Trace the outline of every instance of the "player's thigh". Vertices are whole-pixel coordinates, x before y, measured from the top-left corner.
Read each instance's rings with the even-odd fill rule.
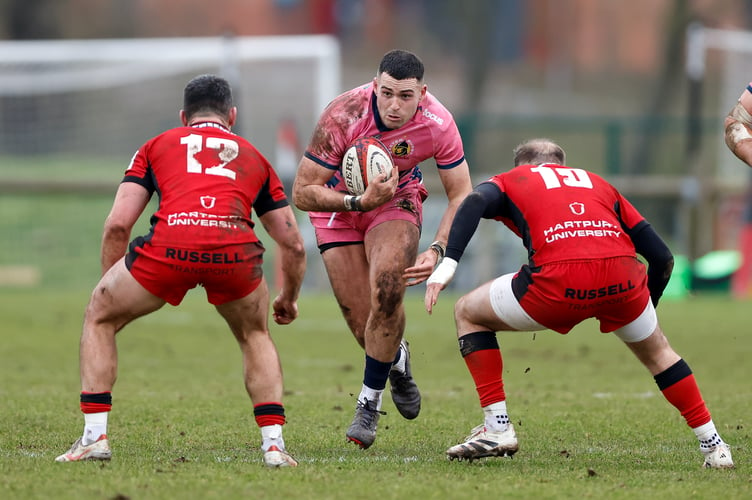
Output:
[[[490,281],[469,292],[458,299],[454,308],[455,320],[458,330],[459,336],[479,330],[504,330],[503,326],[505,326],[495,313],[491,305],[489,295]]]
[[[322,256],[333,291],[340,306],[345,314],[358,318],[364,323],[367,318],[370,308],[369,266],[366,257],[363,244],[348,244],[328,248],[323,252]]]
[[[404,270],[415,263],[419,234],[418,228],[412,223],[402,220],[395,220],[382,223],[370,230],[366,235],[366,251],[370,265],[369,276],[371,291],[371,305],[372,313],[382,318],[378,321],[402,321],[402,304],[406,288],[406,283],[403,277]]]
[[[623,339],[626,345],[649,371],[652,376],[662,372],[679,361],[680,357],[672,348],[669,343],[660,326],[656,323],[650,335],[640,340],[631,342]]]
[[[641,313],[633,320],[627,324],[619,328],[613,332],[616,336],[628,345],[638,343],[655,335],[655,340],[664,336],[658,325],[658,321],[656,312],[651,300],[648,299]],[[652,345],[650,342],[645,345]]]
[[[371,277],[378,279],[377,274],[383,272],[393,272],[401,276],[405,269],[415,263],[421,230],[414,223],[406,220],[391,220],[379,224],[369,229],[364,240],[366,254],[371,265]]]
[[[512,283],[515,273],[508,273],[482,285],[459,300],[455,308],[455,313],[458,329],[465,333],[469,333],[468,329],[476,328],[481,326],[494,331],[534,331],[547,329],[544,326],[532,319],[519,302],[512,291]]]
[[[126,267],[122,257],[103,276],[93,291],[86,312],[86,320],[94,322],[106,322],[113,323],[118,328],[137,318],[161,308],[165,304],[164,300],[152,294],[139,284]]]
[[[214,307],[225,320],[238,341],[242,341],[255,333],[267,331],[268,325],[269,295],[268,287],[265,279],[262,279],[257,287],[247,295],[242,298],[219,304]]]

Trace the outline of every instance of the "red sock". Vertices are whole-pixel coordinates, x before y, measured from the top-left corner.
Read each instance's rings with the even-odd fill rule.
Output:
[[[463,358],[470,373],[474,381],[479,398],[481,407],[487,406],[493,403],[506,400],[505,396],[502,378],[503,363],[500,349],[485,349],[472,352],[468,354]]]
[[[662,390],[664,397],[674,406],[680,411],[690,428],[695,428],[708,422],[711,420],[711,415],[702,397],[693,374],[690,374],[672,385]]]

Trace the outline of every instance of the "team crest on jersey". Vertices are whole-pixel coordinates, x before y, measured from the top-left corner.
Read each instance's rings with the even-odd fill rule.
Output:
[[[201,196],[200,199],[201,204],[205,209],[209,209],[213,208],[215,204],[216,198],[211,196]]]
[[[578,215],[583,215],[585,211],[585,206],[583,203],[579,202],[574,202],[569,205],[569,207],[573,214]]]
[[[390,144],[389,148],[393,157],[401,158],[405,158],[409,157],[412,152],[414,148],[413,143],[409,140],[404,138]]]

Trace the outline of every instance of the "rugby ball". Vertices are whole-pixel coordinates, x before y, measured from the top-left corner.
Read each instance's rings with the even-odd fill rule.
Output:
[[[374,137],[362,137],[354,141],[347,149],[343,157],[341,166],[342,176],[348,192],[354,195],[362,195],[368,185],[376,176],[386,173],[388,180],[394,167],[390,153],[381,141]]]

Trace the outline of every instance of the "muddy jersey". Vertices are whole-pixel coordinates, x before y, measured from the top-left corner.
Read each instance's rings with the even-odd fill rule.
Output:
[[[377,108],[373,85],[370,83],[341,94],[330,103],[321,115],[305,153],[306,157],[327,168],[337,171],[327,185],[339,191],[346,191],[341,174],[341,161],[348,146],[357,138],[368,136],[377,136],[391,152],[392,158],[400,173],[400,187],[412,182],[421,182],[422,176],[418,163],[433,157],[439,169],[450,169],[462,163],[465,158],[461,138],[455,122],[450,112],[431,94],[427,92],[413,117],[404,126],[393,130],[386,127],[381,120]]]
[[[258,241],[251,216],[252,208],[259,216],[271,210],[288,205],[282,183],[265,157],[246,140],[218,124],[207,122],[188,127],[180,127],[169,130],[153,138],[138,150],[125,173],[124,182],[134,182],[159,195],[159,205],[151,220],[151,231],[145,239],[153,246],[166,246],[196,249],[209,249]]]
[[[499,188],[502,196],[495,219],[503,222],[512,230],[521,237],[527,250],[531,267],[554,262],[627,256],[636,256],[634,245],[625,230],[633,228],[645,220],[635,208],[617,190],[601,177],[581,169],[552,164],[522,165],[487,180]]]

